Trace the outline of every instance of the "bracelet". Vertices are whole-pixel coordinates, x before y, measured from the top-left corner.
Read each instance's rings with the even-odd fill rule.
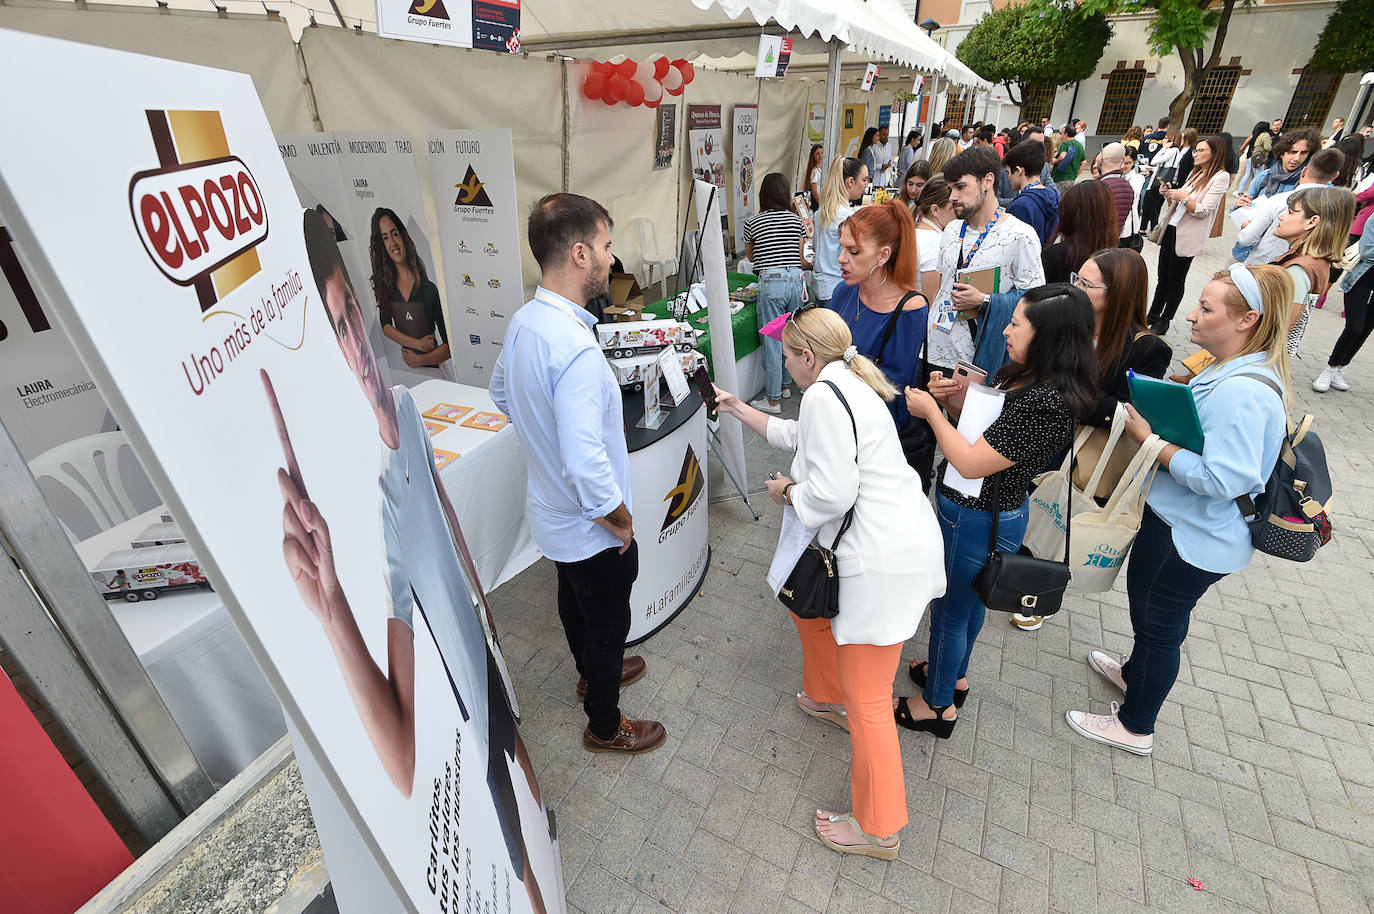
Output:
[[[797,484],[794,482],[789,482],[784,488],[782,494],[784,501],[789,505],[793,504],[790,497],[790,489]]]

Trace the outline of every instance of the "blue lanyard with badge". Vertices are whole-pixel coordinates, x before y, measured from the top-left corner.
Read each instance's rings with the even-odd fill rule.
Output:
[[[959,261],[959,271],[962,272],[968,269],[973,259],[1000,219],[1005,210],[999,206],[966,254],[962,254],[963,246],[967,230],[967,223],[962,223],[959,234],[961,255]],[[947,293],[939,303],[939,312],[934,328],[949,334],[953,329],[958,318],[958,312],[954,307],[951,296]]]

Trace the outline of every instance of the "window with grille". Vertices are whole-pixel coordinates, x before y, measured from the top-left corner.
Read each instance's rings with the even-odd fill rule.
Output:
[[[1200,137],[1219,133],[1223,128],[1237,83],[1241,75],[1241,66],[1217,66],[1206,75],[1190,109],[1187,125],[1197,130]]]
[[[1023,102],[1021,108],[1020,120],[1038,125],[1041,118],[1048,118],[1052,116],[1052,111],[1057,89],[1056,85],[1051,82],[1037,82],[1025,84],[1023,91]]]
[[[1145,69],[1115,69],[1110,74],[1097,127],[1097,133],[1106,136],[1122,136],[1133,125],[1146,75]]]
[[[952,92],[946,98],[946,105],[944,119],[946,124],[954,129],[960,129],[967,121],[971,104],[971,98],[963,98]]]
[[[1325,122],[1341,80],[1341,75],[1314,72],[1311,68],[1304,68],[1284,119],[1284,129],[1308,126],[1321,128]]]

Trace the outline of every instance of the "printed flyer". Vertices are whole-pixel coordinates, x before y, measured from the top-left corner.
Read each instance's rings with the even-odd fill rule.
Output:
[[[303,211],[249,76],[0,30],[0,81],[28,89],[0,96],[0,120],[24,125],[29,142],[0,145],[0,205],[40,298],[59,319],[277,695],[305,753],[322,765],[305,783],[313,802],[345,811],[319,834],[332,873],[360,865],[350,841],[395,895],[393,910],[430,914],[455,911],[550,912],[564,911],[557,844],[499,672],[499,652],[472,603],[487,606],[474,581],[460,523],[448,504],[422,421],[407,388],[386,386],[363,326],[367,278],[351,276],[333,228],[315,208]],[[363,914],[359,903],[341,891],[337,901],[343,914]]]
[[[519,227],[511,132],[505,129],[439,131],[429,134],[428,147],[435,210],[445,265],[446,294],[453,327],[453,377],[461,383],[486,388],[501,348],[509,317],[524,304]]]

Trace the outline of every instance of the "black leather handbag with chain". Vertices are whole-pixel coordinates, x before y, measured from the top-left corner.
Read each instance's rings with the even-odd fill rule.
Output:
[[[837,617],[840,582],[835,550],[852,523],[854,510],[852,505],[844,516],[843,521],[829,549],[814,543],[810,544],[797,562],[778,594],[779,600],[795,615],[802,619],[831,618]],[[830,381],[823,380],[831,388],[849,415],[855,438],[857,464],[858,452],[857,427],[850,407],[837,385]]]
[[[993,475],[992,515],[987,564],[974,580],[974,590],[988,609],[1027,615],[1050,616],[1060,611],[1065,590],[1071,578],[1067,545],[1063,562],[1042,559],[1016,552],[1001,552],[997,550],[1000,472]],[[1066,512],[1066,542],[1071,528],[1072,510]],[[1064,504],[1069,506],[1070,498],[1066,497]]]

